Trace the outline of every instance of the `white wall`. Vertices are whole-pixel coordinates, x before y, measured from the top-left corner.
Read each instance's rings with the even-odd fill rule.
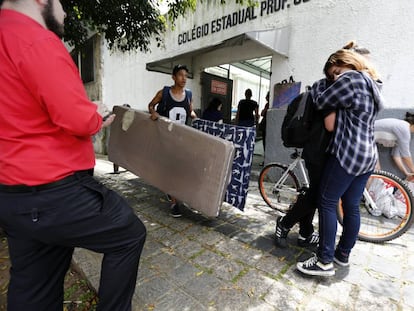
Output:
[[[289,55],[289,61],[281,59],[273,62],[273,73],[281,68],[283,72],[292,74],[297,81],[303,81],[302,86],[312,83],[323,76],[322,69],[329,55],[350,40],[354,40],[371,51],[372,59],[378,70],[384,83],[383,94],[387,101],[386,107],[391,108],[403,107],[414,109],[414,89],[411,85],[414,81],[414,54],[412,46],[412,39],[414,35],[414,24],[412,20],[414,13],[414,1],[395,0],[391,1],[382,0],[346,1],[311,0],[307,9],[300,5],[290,17],[292,28]],[[287,77],[287,73],[281,77],[276,74],[272,76],[275,82]]]
[[[381,74],[384,85],[383,91],[389,107],[402,107],[410,108],[414,107],[414,88],[410,86],[414,81],[414,53],[411,46],[414,35],[414,24],[412,20],[414,13],[414,1],[396,0],[392,1],[384,0],[338,0],[334,1],[322,0],[311,0],[296,6],[289,0],[290,7],[243,24],[194,41],[181,46],[181,52],[183,47],[188,45],[189,50],[200,47],[204,44],[212,44],[237,35],[246,31],[258,30],[290,26],[291,32],[289,54],[289,59],[274,54],[272,73],[272,85],[292,75],[298,81],[302,81],[304,86],[322,77],[322,68],[329,54],[341,47],[348,41],[354,39],[364,46],[370,49],[373,55],[373,59]],[[238,10],[240,7],[235,4],[222,7],[206,2],[193,16],[186,16],[166,40],[167,46],[171,49],[171,53],[181,53],[176,40],[178,33],[185,31],[196,25],[202,24],[203,16],[206,22]],[[234,58],[238,58],[240,54],[245,52],[233,47]]]
[[[149,101],[162,86],[172,84],[170,75],[152,73],[145,70],[145,63],[187,53],[208,46],[213,46],[225,40],[249,31],[279,28],[289,26],[291,31],[289,45],[289,57],[287,58],[255,44],[248,42],[242,46],[235,46],[210,52],[193,58],[194,80],[189,80],[188,87],[194,91],[195,107],[199,107],[200,93],[200,73],[204,68],[237,60],[250,58],[254,55],[258,56],[273,55],[272,66],[271,90],[274,84],[293,75],[296,81],[302,81],[302,85],[311,84],[322,76],[322,68],[330,53],[343,46],[348,40],[355,39],[361,45],[371,50],[375,64],[381,74],[384,85],[383,91],[389,108],[403,107],[407,109],[414,108],[414,54],[412,46],[414,35],[414,24],[412,20],[414,13],[414,1],[398,0],[306,0],[292,0],[282,1],[276,0],[275,3],[285,3],[285,8],[273,13],[260,16],[260,5],[267,2],[259,1],[259,7],[255,8],[256,18],[215,33],[210,33],[205,36],[184,44],[178,44],[179,35],[202,25],[243,9],[233,2],[228,1],[228,5],[222,6],[212,1],[199,2],[199,7],[196,12],[179,19],[173,31],[167,32],[165,39],[165,48],[153,48],[150,54],[116,54],[112,56],[106,51],[103,56],[104,63],[103,84],[103,99],[108,105],[128,103],[137,109],[145,109]]]
[[[103,61],[102,80],[103,85],[102,89],[102,100],[110,109],[115,105],[129,104],[133,108],[147,111],[147,106],[157,92],[166,85],[172,85],[173,81],[170,74],[165,74],[154,72],[146,71],[146,64],[148,61],[148,55],[140,52],[122,53],[118,52],[112,53],[105,47],[102,57]],[[187,87],[191,88],[193,83],[190,78],[187,83]]]

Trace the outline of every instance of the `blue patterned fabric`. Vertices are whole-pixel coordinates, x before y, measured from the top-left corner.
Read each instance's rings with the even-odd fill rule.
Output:
[[[241,210],[244,210],[249,183],[256,133],[255,127],[244,127],[226,124],[221,124],[206,120],[198,119],[192,122],[193,127],[206,133],[223,138],[234,143],[235,149],[235,156],[232,167],[232,172],[231,181],[225,193],[225,202],[227,202]]]

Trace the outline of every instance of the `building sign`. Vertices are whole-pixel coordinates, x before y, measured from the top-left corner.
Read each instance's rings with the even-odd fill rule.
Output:
[[[226,96],[227,94],[227,83],[221,81],[215,80],[211,80],[211,88],[210,92],[214,94],[217,94]]]
[[[181,45],[201,38],[230,28],[247,22],[255,19],[259,16],[270,15],[289,8],[293,5],[294,6],[309,2],[311,0],[262,0],[258,6],[246,7],[232,13],[213,20],[202,25],[193,27],[192,29],[179,34],[178,37],[178,44]]]

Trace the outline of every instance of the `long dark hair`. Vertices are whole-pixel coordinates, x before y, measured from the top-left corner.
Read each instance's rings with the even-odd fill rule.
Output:
[[[211,110],[213,111],[218,110],[218,108],[222,103],[220,99],[216,97],[214,97],[209,103],[209,104],[207,108],[207,110]]]
[[[414,114],[409,112],[406,112],[406,114],[404,120],[408,122],[409,123],[411,124],[409,125],[414,125]]]

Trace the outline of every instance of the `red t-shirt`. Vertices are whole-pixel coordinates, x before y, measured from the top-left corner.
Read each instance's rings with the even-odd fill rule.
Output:
[[[19,184],[36,185],[53,182],[71,174],[75,171],[94,168],[95,158],[91,137],[101,129],[102,119],[97,112],[97,106],[88,99],[77,68],[61,40],[54,34],[26,15],[10,10],[0,10],[0,180],[1,184],[15,185]]]

